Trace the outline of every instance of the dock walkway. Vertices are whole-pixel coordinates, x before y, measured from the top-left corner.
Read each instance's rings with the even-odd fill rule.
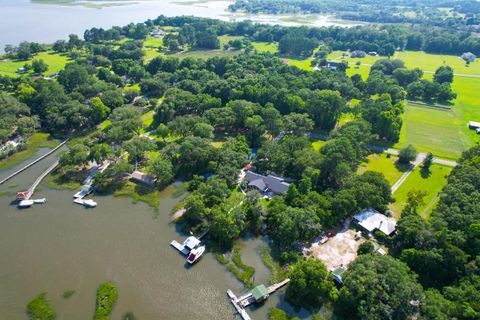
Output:
[[[233,292],[230,289],[226,291],[229,297],[232,304],[243,320],[249,320],[251,319],[245,310],[245,308],[254,303],[255,303],[255,299],[252,293],[249,293],[237,298]],[[288,278],[280,282],[272,285],[267,288],[268,294],[270,295],[284,286],[291,280]]]
[[[24,194],[23,199],[24,200],[29,200],[37,187],[46,176],[51,172],[59,165],[59,161],[57,159],[54,163],[41,174]]]
[[[69,138],[68,138],[62,142],[57,146],[53,149],[48,152],[44,155],[40,157],[28,164],[16,171],[0,181],[0,185],[1,185],[14,177],[32,166],[50,155],[61,147],[67,142],[68,142]]]

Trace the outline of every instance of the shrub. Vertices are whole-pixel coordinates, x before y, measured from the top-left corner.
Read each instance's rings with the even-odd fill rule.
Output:
[[[110,315],[117,300],[118,296],[117,289],[113,283],[108,282],[100,285],[97,290],[96,305],[94,320],[106,320],[110,319]]]
[[[51,320],[56,319],[56,314],[52,308],[49,304],[49,302],[46,298],[46,293],[44,292],[35,297],[28,305],[27,308],[27,312],[29,319],[34,320]]]

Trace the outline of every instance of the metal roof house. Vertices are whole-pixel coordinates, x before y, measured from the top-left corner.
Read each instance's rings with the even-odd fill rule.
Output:
[[[268,289],[264,286],[266,285],[261,284],[253,289],[251,292],[255,300],[255,302],[259,302],[265,300],[269,297]]]
[[[396,222],[392,219],[380,213],[374,209],[370,208],[362,211],[354,216],[355,222],[367,232],[372,233],[376,230],[379,230],[385,234],[390,235],[394,233],[396,229]]]
[[[156,177],[155,179],[154,177],[139,171],[135,171],[131,174],[130,175],[130,179],[143,183],[150,186],[154,186],[156,181]]]
[[[276,176],[270,174],[266,176],[255,173],[251,171],[247,171],[245,177],[247,179],[249,188],[254,188],[264,193],[271,191],[275,194],[285,195],[289,188],[289,183],[286,182],[286,178]]]

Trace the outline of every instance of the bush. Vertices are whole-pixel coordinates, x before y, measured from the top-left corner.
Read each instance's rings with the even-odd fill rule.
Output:
[[[40,294],[36,297],[28,304],[27,308],[27,312],[29,319],[34,320],[51,320],[56,319],[56,314],[52,308],[49,304],[49,302],[46,298],[46,292]]]
[[[94,320],[106,320],[110,319],[110,315],[116,302],[118,298],[118,294],[117,289],[113,283],[107,282],[99,286],[97,290],[96,305]]]

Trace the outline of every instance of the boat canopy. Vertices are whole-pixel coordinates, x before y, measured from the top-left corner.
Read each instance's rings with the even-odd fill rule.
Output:
[[[186,247],[190,250],[194,249],[196,247],[200,244],[200,240],[193,236],[190,236],[185,240],[184,245]]]

